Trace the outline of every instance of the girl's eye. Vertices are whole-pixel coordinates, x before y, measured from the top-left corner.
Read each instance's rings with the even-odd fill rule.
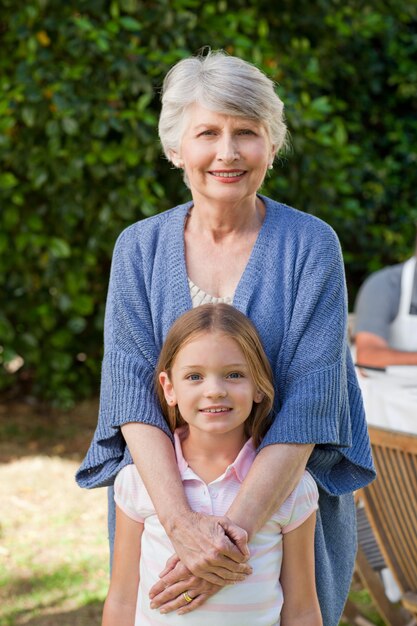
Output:
[[[198,374],[191,374],[187,376],[187,379],[191,381],[196,381],[201,379],[201,376]]]
[[[229,374],[228,373],[228,378],[235,379],[243,378],[243,375],[241,373],[237,372],[233,372]]]

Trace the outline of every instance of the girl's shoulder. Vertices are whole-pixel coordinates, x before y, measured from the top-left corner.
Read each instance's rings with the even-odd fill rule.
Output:
[[[302,524],[318,507],[318,503],[319,495],[317,485],[310,473],[306,470],[301,479],[293,491],[281,507],[274,517],[281,527],[284,534],[293,530]]]
[[[123,467],[118,474],[115,480],[114,487],[114,498],[116,503],[126,515],[139,522],[143,522],[145,518],[156,513],[149,495],[136,468],[132,463]]]

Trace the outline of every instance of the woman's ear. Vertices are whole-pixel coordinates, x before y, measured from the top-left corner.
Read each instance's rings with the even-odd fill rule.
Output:
[[[168,406],[175,406],[177,403],[176,397],[174,389],[167,372],[163,371],[159,374],[159,382],[163,389],[165,398]]]
[[[276,154],[276,146],[273,144],[272,143],[270,157],[269,159],[268,168],[271,169],[273,168],[273,164]]]
[[[179,168],[183,168],[184,164],[184,163],[179,154],[176,150],[170,149],[168,152],[169,158],[175,167]]]

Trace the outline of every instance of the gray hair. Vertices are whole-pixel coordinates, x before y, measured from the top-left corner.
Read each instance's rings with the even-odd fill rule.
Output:
[[[276,153],[284,146],[287,131],[283,113],[284,105],[274,89],[274,83],[260,70],[250,63],[221,51],[215,51],[182,60],[172,67],[164,79],[162,94],[162,108],[159,121],[159,135],[165,155],[171,161],[171,150],[178,152],[184,130],[184,120],[187,107],[194,103],[198,103],[211,110],[223,114],[250,118],[264,125]]]

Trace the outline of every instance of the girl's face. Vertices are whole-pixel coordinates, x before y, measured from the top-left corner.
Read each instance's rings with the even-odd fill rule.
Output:
[[[214,112],[196,103],[189,107],[185,120],[185,128],[179,153],[173,152],[173,160],[185,169],[194,201],[202,200],[216,202],[239,203],[254,197],[262,184],[268,167],[273,162],[274,150],[265,127],[255,120]]]
[[[244,432],[244,423],[250,414],[254,402],[258,403],[262,401],[263,395],[256,387],[251,375],[245,356],[236,341],[223,333],[216,331],[202,334],[189,341],[179,350],[172,367],[170,379],[165,371],[161,373],[159,379],[164,391],[165,397],[170,406],[178,405],[179,412],[190,428],[190,434],[193,429],[216,435],[234,432],[240,438]]]

